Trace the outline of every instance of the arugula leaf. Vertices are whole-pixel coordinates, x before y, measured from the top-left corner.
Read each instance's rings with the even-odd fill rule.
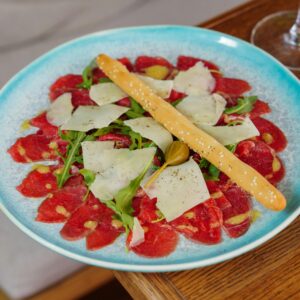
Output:
[[[143,114],[145,111],[142,107],[137,101],[130,97],[131,107],[133,110],[134,111],[138,113]]]
[[[179,98],[181,99],[178,99],[170,104],[175,107],[183,100],[183,99],[184,98]]]
[[[97,67],[96,61],[97,60],[93,59],[88,66],[87,65],[83,71],[82,76],[83,82],[77,86],[80,88],[89,89],[93,83],[93,69]]]
[[[143,114],[140,114],[132,110],[128,110],[126,113],[127,117],[130,117],[128,118],[133,119],[138,118],[143,116]]]
[[[250,97],[239,98],[237,101],[237,105],[229,108],[226,108],[224,111],[225,114],[231,114],[235,113],[239,114],[246,113],[252,111],[254,105],[257,99],[257,96],[248,96]]]
[[[112,80],[111,79],[106,77],[103,77],[99,79],[99,83],[105,83],[112,82]]]
[[[95,137],[99,137],[106,134],[111,132],[113,129],[113,127],[112,129],[109,125],[108,127],[106,127],[99,129],[93,134]]]
[[[237,144],[232,144],[224,146],[231,152],[234,153],[237,146]]]
[[[212,164],[211,163],[208,169],[208,170],[210,177],[211,180],[215,180],[215,181],[219,180],[220,170]]]
[[[208,174],[204,174],[205,179],[209,180],[213,180],[215,181],[219,180],[219,178],[220,170],[212,164],[207,160],[204,158],[202,158],[199,163],[199,167],[202,168],[204,168],[208,170]]]
[[[135,118],[143,117],[143,115],[145,112],[145,111],[139,103],[134,100],[134,99],[130,97],[131,107],[131,109],[126,112],[126,115],[130,118],[132,119]]]
[[[118,219],[122,222],[127,235],[133,227],[133,217],[132,215],[133,211],[132,204],[132,200],[136,194],[137,191],[143,178],[150,167],[152,163],[152,158],[151,160],[144,169],[141,174],[131,181],[128,186],[125,187],[120,190],[115,197],[114,200],[105,201],[104,203],[116,213]]]
[[[96,176],[95,177],[95,173],[87,169],[82,169],[78,172],[82,175],[83,175],[85,183],[86,183],[89,188],[90,186],[94,181]]]
[[[117,120],[110,125],[106,127],[99,129],[94,133],[91,135],[95,138],[106,134],[112,132],[116,130],[122,134],[128,135],[130,137],[131,141],[130,150],[140,149],[144,147],[143,143],[143,139],[141,135],[139,133],[132,131],[132,129],[124,124],[122,120]],[[149,146],[145,144],[145,147],[150,147],[150,143]],[[155,144],[151,144],[151,146],[153,145]]]
[[[236,121],[232,121],[227,124],[227,126],[232,127],[230,126],[242,125],[243,123],[243,121],[241,120],[234,120]]]
[[[208,168],[210,163],[209,162],[209,161],[204,158],[201,158],[201,159],[199,163],[200,168]]]
[[[125,126],[122,120],[115,120],[112,124],[106,127],[99,129],[95,132],[92,135],[92,136],[97,137],[104,135],[113,131],[114,130],[118,130],[123,134],[128,134],[131,130],[131,128],[127,126]]]
[[[142,147],[142,137],[139,133],[132,131],[131,132],[130,130],[129,135],[131,139],[131,144],[129,148],[131,150],[137,149],[141,149]]]
[[[71,167],[73,163],[79,160],[79,151],[81,146],[81,142],[86,138],[86,133],[84,132],[80,132],[74,131],[72,132],[68,132],[67,134],[63,134],[59,132],[61,138],[69,142],[67,149],[66,157],[64,160],[64,166],[61,173],[60,174],[56,174],[58,187],[61,188],[68,179],[72,176],[69,172]]]
[[[156,146],[154,142],[151,141],[143,143],[143,148],[155,147]]]

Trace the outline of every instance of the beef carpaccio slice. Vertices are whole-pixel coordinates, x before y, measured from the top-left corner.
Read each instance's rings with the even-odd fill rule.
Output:
[[[31,134],[24,137],[18,138],[14,145],[9,148],[8,152],[15,161],[22,163],[33,162],[47,160],[52,160],[58,158],[57,152],[53,144],[53,136],[49,136],[42,134]]]
[[[143,224],[155,221],[159,219],[159,215],[158,217],[157,212],[156,204],[157,200],[156,198],[152,199],[149,198],[145,193],[141,193],[141,195],[140,196],[136,196],[133,200],[132,205],[134,209],[134,214],[139,220],[141,224]]]
[[[251,85],[250,87],[249,83],[244,80],[234,78],[218,77],[217,76],[214,92],[220,93],[232,97],[237,97],[242,95],[246,92],[250,90],[251,90]]]
[[[54,192],[47,197],[41,204],[38,209],[38,213],[36,219],[36,220],[40,222],[53,223],[57,223],[66,221],[77,208],[82,204],[83,198],[87,190],[84,185],[79,185],[75,186],[66,186]]]
[[[22,183],[16,188],[20,193],[26,197],[44,197],[58,188],[57,183],[56,177],[55,177],[54,173],[58,166],[50,166],[38,165],[35,169],[28,173],[27,177],[23,179]]]
[[[56,80],[50,87],[50,92],[49,94],[50,100],[54,101],[56,99],[61,95],[65,93],[71,93],[72,95],[72,103],[75,108],[81,105],[97,105],[94,101],[90,99],[89,95],[89,91],[86,89],[81,88],[80,85],[82,82],[82,76],[80,75],[72,74],[68,74],[66,75],[61,77]]]
[[[177,62],[177,69],[181,71],[185,71],[192,67],[198,62],[202,62],[205,67],[209,69],[214,77],[218,77],[222,76],[221,74],[218,66],[211,62],[203,59],[188,56],[184,56],[182,55],[178,57]]]
[[[283,165],[281,160],[277,157],[273,149],[271,148],[265,143],[261,141],[251,140],[247,140],[239,143],[236,149],[235,154],[239,158],[246,163],[255,169],[273,184],[277,184],[284,177],[285,171],[284,165]]]
[[[58,127],[53,125],[49,123],[46,116],[46,112],[42,112],[42,113],[33,118],[29,121],[30,125],[39,128],[41,131],[41,133],[47,136],[57,136],[58,134]]]
[[[134,66],[135,71],[141,73],[143,73],[146,68],[156,65],[164,66],[168,68],[171,71],[173,68],[172,64],[164,58],[163,57],[139,56],[136,60]]]
[[[267,144],[277,152],[283,151],[286,148],[287,144],[287,140],[284,134],[281,130],[280,128],[279,128],[270,121],[266,119],[259,117],[252,119],[253,122],[260,133],[260,136],[256,137],[256,139],[263,141]]]
[[[89,242],[87,240],[87,245],[95,250],[96,248],[97,241],[99,241],[98,247],[103,246],[102,242],[108,239],[104,235],[102,241],[99,236],[100,232],[104,229],[112,234],[112,236],[116,236],[122,232],[123,228],[119,221],[113,219],[114,212],[103,204],[90,193],[86,201],[79,206],[72,214],[61,230],[60,234],[64,239],[69,240],[77,240],[85,237],[92,234],[93,232],[97,231],[94,236],[92,235]]]
[[[172,253],[176,248],[178,241],[178,235],[176,231],[169,225],[163,222],[157,223],[146,223],[142,226],[145,232],[145,241],[138,245],[130,248],[129,245],[131,238],[131,234],[129,234],[127,241],[128,247],[135,253],[142,256],[153,258],[166,256]]]
[[[50,87],[49,98],[53,101],[61,95],[68,92],[71,92],[78,89],[78,84],[79,86],[82,82],[82,76],[78,74],[68,74],[58,78]]]
[[[222,211],[223,221],[223,228],[228,235],[232,238],[236,238],[246,233],[249,228],[251,224],[252,217],[251,212],[252,208],[250,195],[235,184],[232,184],[228,189],[228,187],[221,189],[222,192],[225,198],[230,202],[230,206],[224,206],[224,204],[221,200],[222,198],[216,199],[216,202]]]
[[[216,244],[221,242],[221,221],[222,219],[220,210],[215,203],[214,199],[210,199],[200,204],[188,211],[178,218],[170,222],[170,223],[178,232],[182,233],[186,237],[196,242],[200,242],[206,244]]]
[[[129,148],[129,147],[131,144],[131,140],[129,136],[124,134],[114,133],[108,133],[103,135],[98,138],[99,141],[114,141],[115,143],[114,147],[119,149],[120,148]]]
[[[249,114],[251,119],[252,119],[256,118],[260,116],[271,112],[271,109],[269,105],[265,102],[261,100],[257,99],[254,105],[252,110]]]

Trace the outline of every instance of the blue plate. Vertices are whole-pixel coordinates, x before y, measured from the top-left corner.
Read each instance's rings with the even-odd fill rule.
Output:
[[[235,257],[260,245],[274,236],[290,224],[299,215],[300,193],[299,173],[300,157],[300,143],[299,139],[300,125],[299,119],[300,111],[300,87],[298,79],[271,56],[243,41],[224,34],[199,28],[176,26],[150,26],[110,30],[92,34],[69,42],[47,53],[29,65],[9,81],[0,93],[0,128],[2,128],[0,143],[1,178],[0,183],[0,207],[17,226],[30,236],[47,247],[61,254],[88,264],[119,270],[153,272],[182,270],[210,265]],[[176,251],[166,258],[150,259],[139,257],[132,253],[124,252],[124,237],[120,237],[114,244],[98,251],[92,252],[86,250],[84,240],[76,242],[69,242],[62,239],[59,234],[62,224],[43,224],[34,221],[37,208],[42,200],[32,200],[21,196],[15,189],[30,169],[30,165],[15,164],[5,150],[20,136],[26,133],[20,133],[20,124],[49,106],[48,87],[56,78],[67,73],[79,73],[98,53],[106,53],[114,57],[127,56],[132,59],[142,54],[163,56],[175,63],[177,56],[181,54],[189,55],[211,60],[220,66],[225,75],[245,79],[254,87],[251,93],[265,100],[270,104],[273,113],[266,116],[273,121],[286,133],[289,143],[288,148],[280,155],[286,165],[287,175],[279,187],[288,199],[287,209],[280,212],[267,211],[254,201],[256,207],[264,214],[250,229],[245,235],[237,239],[225,238],[221,245],[207,246],[193,243],[181,237]]]

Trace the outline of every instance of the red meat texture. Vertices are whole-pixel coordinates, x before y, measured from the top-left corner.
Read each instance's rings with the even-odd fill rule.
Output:
[[[96,103],[90,99],[89,95],[89,91],[86,89],[80,88],[79,86],[82,82],[82,75],[68,74],[57,79],[50,87],[50,92],[49,94],[50,100],[54,101],[56,99],[61,95],[65,93],[71,93],[72,95],[72,103],[75,108],[81,105],[96,105]]]
[[[277,152],[283,151],[286,148],[287,144],[287,140],[283,132],[275,125],[270,121],[260,117],[257,117],[252,120],[254,124],[259,131],[261,135],[257,137],[257,139],[262,141],[269,145],[272,148]]]
[[[27,136],[19,138],[9,149],[8,152],[11,156],[16,162],[24,163],[40,161],[47,160],[52,160],[58,158],[56,149],[52,147],[53,138],[52,136],[48,136],[41,134],[31,134]]]
[[[147,223],[142,226],[145,232],[145,241],[142,243],[134,247],[129,247],[130,242],[133,234],[129,234],[127,241],[127,246],[135,253],[142,256],[149,257],[153,258],[166,256],[170,254],[175,250],[178,243],[178,234],[170,225],[162,223]]]
[[[178,57],[177,62],[177,69],[181,71],[185,71],[194,66],[196,63],[201,62],[202,62],[204,66],[210,70],[213,77],[221,77],[222,75],[218,66],[211,62],[203,59],[187,56],[182,56],[182,55]]]
[[[49,123],[46,116],[46,112],[42,112],[42,113],[33,118],[29,121],[30,125],[36,127],[40,129],[42,134],[49,136],[57,136],[58,134],[58,127],[53,125]]]
[[[265,102],[261,100],[257,99],[255,103],[251,112],[250,113],[250,118],[253,119],[260,116],[271,112],[271,108],[269,107],[268,103]]]
[[[242,95],[246,92],[252,89],[248,82],[245,81],[240,79],[233,78],[217,77],[214,92],[227,95],[231,97],[237,97]]]
[[[23,179],[22,183],[16,188],[20,193],[26,197],[44,197],[58,188],[56,178],[54,174],[56,167],[39,166],[34,170],[29,173],[25,179]]]
[[[235,153],[241,160],[249,165],[255,169],[273,184],[277,184],[279,182],[283,179],[285,173],[285,169],[283,164],[281,160],[277,157],[272,148],[271,148],[265,143],[261,141],[251,140],[247,140],[239,143],[236,149]]]
[[[98,138],[99,141],[113,141],[115,142],[115,146],[114,147],[119,149],[120,148],[129,148],[129,147],[131,144],[131,140],[129,136],[124,134],[114,133],[108,133],[103,135]]]
[[[119,221],[113,221],[114,212],[103,204],[90,193],[87,200],[78,207],[73,213],[65,224],[60,233],[64,239],[72,241],[86,237],[87,248],[90,250],[94,250],[99,249],[110,244],[124,231]]]
[[[222,191],[226,199],[230,202],[230,206],[224,206],[223,198],[217,198],[216,202],[218,206],[222,210],[223,220],[223,228],[228,235],[232,238],[236,238],[241,236],[247,232],[251,224],[251,199],[248,193],[247,193],[237,186],[238,185],[233,184],[230,188]],[[234,217],[240,217],[237,219],[231,219]]]
[[[37,221],[42,222],[50,223],[65,222],[71,215],[81,204],[84,196],[86,192],[86,187],[82,185],[76,186],[64,186],[63,188],[56,191],[49,195],[41,204],[38,209],[38,213],[36,219]]]
[[[136,59],[134,66],[134,69],[136,72],[143,73],[146,68],[156,65],[164,66],[170,69],[171,70],[173,69],[173,65],[168,61],[164,58],[162,57],[140,56]]]
[[[174,220],[170,223],[174,229],[181,233],[186,237],[196,242],[207,244],[216,244],[221,242],[221,223],[220,219],[221,213],[214,200],[212,199],[207,200],[207,201],[196,206],[178,218]]]

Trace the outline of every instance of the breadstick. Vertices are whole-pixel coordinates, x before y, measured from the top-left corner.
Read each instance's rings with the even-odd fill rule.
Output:
[[[186,143],[189,147],[206,159],[227,175],[230,179],[253,196],[266,207],[273,210],[283,210],[287,204],[284,195],[254,169],[240,160],[231,152],[212,137],[197,127],[188,119],[171,105],[160,97],[155,94],[152,89],[131,73],[119,62],[102,53],[97,59],[97,63],[100,69],[117,85],[125,92],[136,100],[147,111],[151,114],[154,119],[160,123],[171,133],[179,139]]]

